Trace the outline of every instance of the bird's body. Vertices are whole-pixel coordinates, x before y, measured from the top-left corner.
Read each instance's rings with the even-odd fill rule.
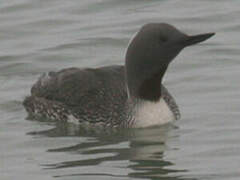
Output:
[[[162,83],[162,78],[169,64],[184,47],[206,40],[214,34],[207,34],[195,36],[187,36],[172,26],[167,24],[152,23],[143,26],[130,43],[126,53],[126,62],[125,66],[110,66],[93,69],[93,68],[84,69],[74,68],[64,69],[58,72],[52,72],[46,73],[40,77],[38,81],[33,85],[30,96],[25,99],[23,103],[29,115],[35,118],[40,117],[60,121],[64,121],[78,123],[94,127],[143,127],[164,124],[180,117],[179,109],[174,99]]]
[[[87,68],[89,69],[72,68],[64,69],[58,72],[51,72],[43,74],[33,86],[31,92],[32,95],[25,99],[24,104],[30,115],[35,118],[47,118],[47,119],[67,122],[80,123],[95,126],[127,127],[129,126],[142,127],[147,126],[143,119],[147,116],[152,117],[148,124],[152,124],[154,120],[158,121],[162,124],[170,121],[170,119],[158,118],[151,113],[151,110],[156,111],[155,106],[162,114],[161,105],[167,113],[166,117],[171,116],[171,119],[177,119],[181,116],[178,107],[173,98],[164,86],[162,84],[163,98],[160,103],[150,103],[142,101],[129,103],[128,100],[125,79],[124,66],[115,66],[110,66],[93,69]],[[144,109],[144,111],[136,111],[136,115],[141,119],[138,124],[133,123],[133,115],[128,111],[135,103],[139,104],[138,107]]]

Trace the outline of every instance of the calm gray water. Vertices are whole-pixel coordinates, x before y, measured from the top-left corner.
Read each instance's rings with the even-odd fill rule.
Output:
[[[22,179],[29,180],[53,180],[98,179],[102,180],[111,179],[125,180],[130,179],[197,180],[239,180],[240,172],[240,85],[239,81],[240,73],[240,20],[240,1],[234,0],[204,0],[200,1],[192,0],[85,0],[78,1],[70,0],[0,0],[0,140],[0,180]],[[180,107],[182,115],[181,120],[172,125],[155,128],[133,130],[114,134],[83,132],[73,125],[59,124],[26,120],[27,114],[21,104],[25,96],[29,95],[31,85],[35,82],[41,73],[52,70],[58,70],[68,67],[93,67],[124,63],[124,52],[130,38],[143,24],[149,22],[167,22],[190,34],[209,32],[218,32],[215,36],[204,43],[184,50],[171,65],[165,78],[165,84],[176,99]]]

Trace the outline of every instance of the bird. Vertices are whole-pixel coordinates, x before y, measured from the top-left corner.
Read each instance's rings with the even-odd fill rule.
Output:
[[[28,117],[36,119],[41,118],[59,122],[68,122],[82,125],[87,127],[100,128],[113,128],[117,129],[126,128],[142,128],[166,124],[180,118],[180,111],[174,99],[162,82],[163,77],[169,65],[176,56],[186,47],[199,43],[208,39],[215,34],[214,32],[195,35],[188,35],[182,32],[172,25],[165,23],[156,23],[154,22],[143,25],[130,41],[127,48],[125,58],[125,65],[118,65],[106,66],[95,68],[68,68],[55,72],[44,73],[31,88],[31,94],[24,99],[23,104],[28,114]]]

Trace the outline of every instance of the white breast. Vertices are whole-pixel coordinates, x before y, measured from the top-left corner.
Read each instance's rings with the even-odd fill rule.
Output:
[[[156,125],[160,125],[168,123],[174,120],[175,120],[174,114],[172,112],[168,106],[164,99],[160,99],[158,102],[154,102],[144,101],[135,107],[135,118],[134,116],[135,122],[134,127],[138,128],[143,127],[153,126]]]

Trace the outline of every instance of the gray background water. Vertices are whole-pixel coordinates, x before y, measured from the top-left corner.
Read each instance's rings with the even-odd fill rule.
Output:
[[[240,175],[240,85],[239,81],[240,73],[240,35],[240,1],[234,0],[183,0],[83,0],[79,1],[69,0],[0,0],[0,149],[0,180],[24,179],[45,180],[59,179],[63,180],[84,179],[152,179],[183,180],[187,179],[198,180],[238,180]],[[209,32],[217,32],[216,36],[204,43],[184,50],[171,65],[165,78],[165,84],[176,99],[180,107],[182,115],[181,120],[174,124],[158,128],[141,129],[129,132],[110,135],[106,134],[93,134],[79,131],[76,126],[25,120],[27,115],[21,103],[30,92],[30,88],[42,72],[75,66],[80,67],[94,67],[98,66],[124,63],[124,53],[129,39],[143,24],[149,22],[167,22],[190,34]]]

